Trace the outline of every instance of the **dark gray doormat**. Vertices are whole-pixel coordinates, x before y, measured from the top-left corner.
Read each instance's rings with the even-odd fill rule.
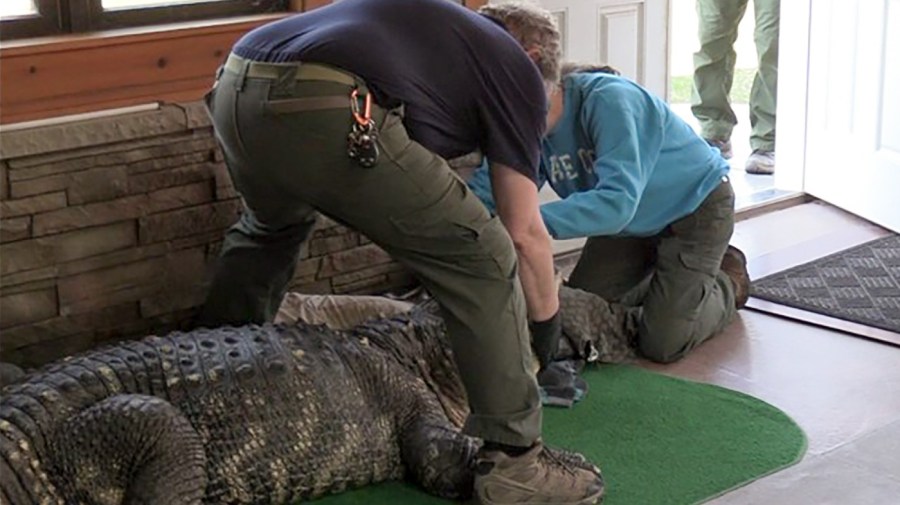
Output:
[[[900,235],[890,235],[751,282],[751,293],[753,297],[792,307],[889,331],[900,333]]]

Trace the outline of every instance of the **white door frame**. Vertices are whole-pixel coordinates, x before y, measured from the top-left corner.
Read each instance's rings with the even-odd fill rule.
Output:
[[[777,103],[776,117],[777,125],[777,169],[775,175],[775,187],[786,190],[805,192],[804,182],[806,162],[805,157],[807,134],[807,113],[808,101],[811,7],[811,0],[785,0],[780,3],[780,27],[790,27],[790,32],[782,29],[779,44]]]

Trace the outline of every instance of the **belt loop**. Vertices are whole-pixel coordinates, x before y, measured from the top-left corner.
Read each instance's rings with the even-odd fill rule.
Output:
[[[235,81],[235,91],[239,92],[243,91],[249,69],[250,64],[250,60],[242,60],[240,70]]]
[[[279,67],[277,76],[274,80],[271,89],[275,95],[286,95],[293,91],[296,83],[296,77],[299,70],[299,66],[288,65],[280,68]]]

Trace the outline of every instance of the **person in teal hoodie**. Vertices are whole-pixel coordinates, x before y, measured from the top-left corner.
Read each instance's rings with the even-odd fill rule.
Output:
[[[734,228],[734,193],[728,177],[729,166],[717,148],[708,144],[662,100],[609,67],[592,67],[569,64],[564,67],[562,81],[550,100],[546,135],[543,139],[539,187],[548,182],[561,199],[540,206],[544,223],[554,240],[588,237],[578,262],[567,281],[567,286],[593,292],[608,302],[618,331],[646,358],[659,362],[673,362],[724,328],[747,301],[749,286],[745,254],[729,244]],[[489,209],[493,210],[488,172],[483,166],[472,175],[469,185]]]

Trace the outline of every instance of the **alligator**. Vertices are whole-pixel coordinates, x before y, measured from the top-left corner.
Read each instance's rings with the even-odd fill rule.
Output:
[[[382,481],[408,479],[436,497],[465,500],[471,497],[476,453],[482,441],[463,434],[460,429],[468,413],[466,398],[447,339],[445,326],[432,300],[405,313],[364,323],[346,331],[306,323],[253,325],[194,330],[121,342],[90,350],[36,369],[2,391],[0,410],[0,503],[12,505],[73,503],[105,505],[295,503]],[[556,464],[577,465],[600,472],[578,454],[550,448],[544,453]]]

